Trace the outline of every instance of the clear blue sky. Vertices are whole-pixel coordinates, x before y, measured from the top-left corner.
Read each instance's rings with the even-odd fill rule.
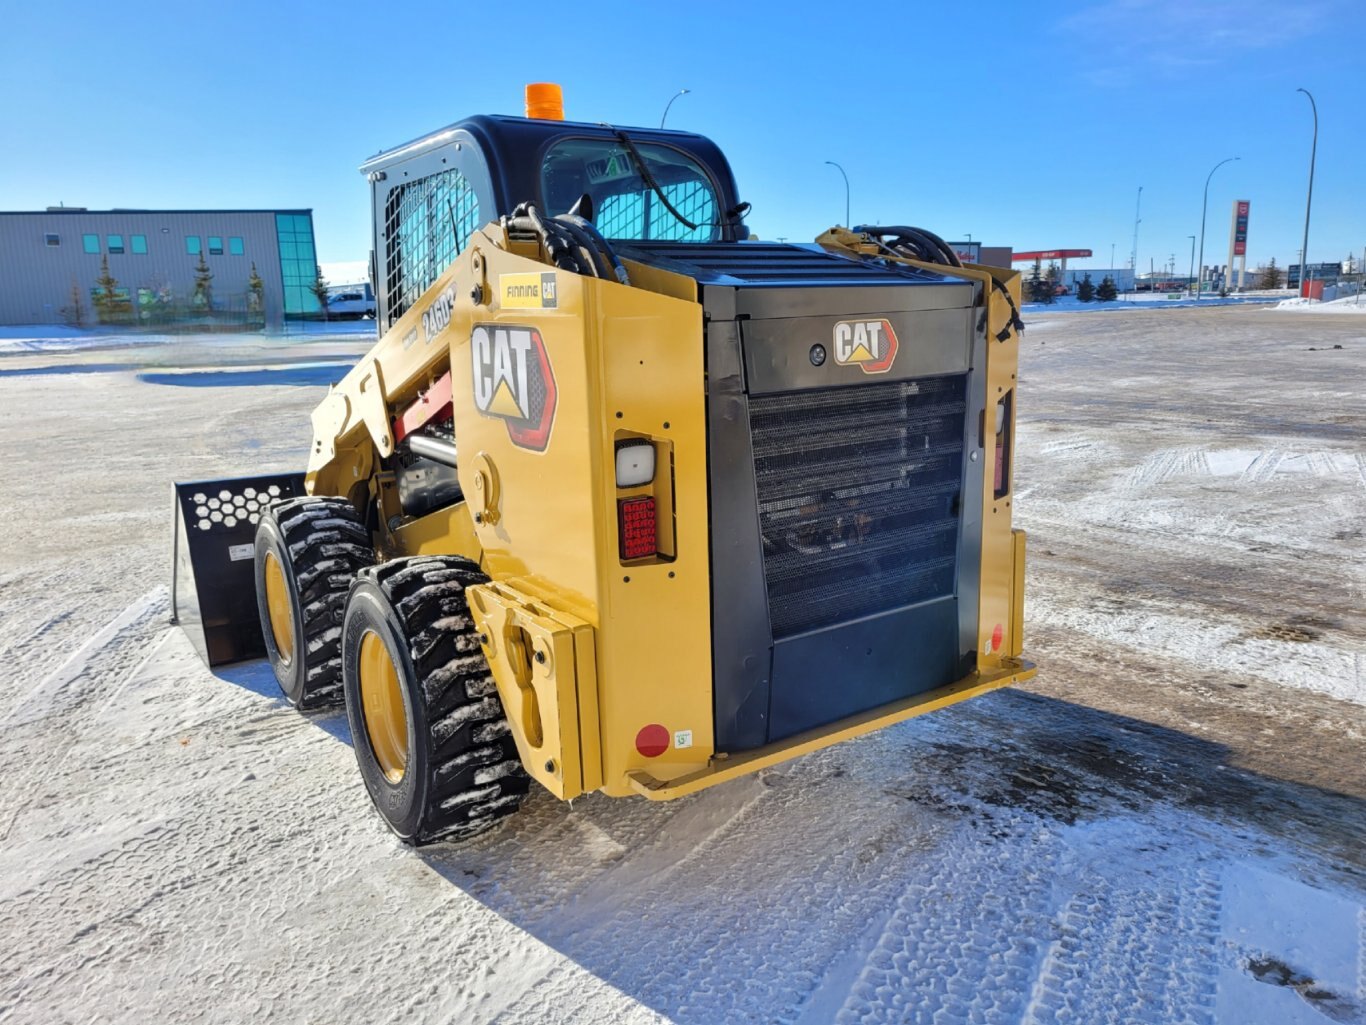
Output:
[[[363,259],[369,247],[368,196],[356,166],[366,156],[472,113],[521,113],[522,85],[536,79],[562,82],[570,118],[649,126],[679,87],[693,90],[674,104],[669,125],[707,133],[728,153],[758,235],[805,241],[844,217],[844,183],[825,159],[842,162],[851,179],[853,220],[918,224],[944,234],[1016,247],[1091,247],[1095,266],[1125,262],[1131,247],[1136,189],[1144,186],[1138,260],[1187,266],[1206,172],[1223,157],[1243,158],[1217,172],[1211,189],[1206,263],[1224,259],[1231,200],[1252,200],[1248,264],[1294,261],[1303,223],[1312,116],[1298,85],[1315,93],[1321,119],[1309,258],[1340,259],[1366,245],[1366,14],[1359,0],[1105,0],[1095,4],[748,3],[366,3],[95,4],[45,0],[7,6],[0,38],[0,209],[37,209],[60,202],[91,207],[312,207],[323,262]]]

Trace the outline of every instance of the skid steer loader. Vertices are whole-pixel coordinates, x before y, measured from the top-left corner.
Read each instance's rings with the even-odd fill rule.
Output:
[[[288,700],[304,710],[344,699],[361,773],[380,815],[410,844],[471,836],[519,807],[533,779],[562,800],[590,792],[668,800],[1033,676],[1022,656],[1024,534],[1011,528],[1019,274],[961,263],[935,235],[912,228],[834,228],[811,246],[753,240],[725,156],[700,134],[563,121],[555,87],[529,87],[529,117],[474,116],[365,162],[375,218],[372,263],[382,337],[316,408],[306,474],[178,485],[180,612],[210,663],[265,652]]]

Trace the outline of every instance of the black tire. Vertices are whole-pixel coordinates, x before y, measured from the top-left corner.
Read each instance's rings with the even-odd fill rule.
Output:
[[[351,502],[341,498],[303,497],[275,503],[258,521],[255,543],[255,578],[257,602],[267,654],[279,685],[290,703],[301,710],[339,704],[342,699],[341,672],[341,631],[347,594],[358,572],[375,561],[370,538]],[[280,567],[289,604],[292,641],[288,657],[282,653],[274,635],[267,601],[266,572],[267,557],[271,555]]]
[[[452,556],[421,556],[391,561],[360,572],[348,597],[342,641],[343,681],[352,739],[362,777],[380,815],[399,838],[414,846],[442,840],[459,841],[482,832],[521,806],[531,782],[522,766],[466,600],[465,588],[489,580],[471,560]],[[397,674],[407,725],[407,760],[401,778],[393,783],[380,766],[365,721],[359,668],[362,639],[371,631],[383,641]]]

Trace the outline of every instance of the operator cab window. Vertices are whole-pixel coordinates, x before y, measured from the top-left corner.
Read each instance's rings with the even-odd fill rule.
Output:
[[[634,141],[634,146],[668,203],[646,182],[629,150],[614,139],[567,139],[549,147],[542,167],[542,194],[550,214],[564,213],[585,193],[592,198],[594,226],[608,239],[708,242],[721,239],[720,214],[716,187],[707,171],[690,156],[670,146]],[[695,226],[691,227],[668,209],[669,205]]]

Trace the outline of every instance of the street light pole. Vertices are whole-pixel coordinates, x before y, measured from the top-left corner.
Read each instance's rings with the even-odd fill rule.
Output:
[[[1194,283],[1195,250],[1196,235],[1192,235],[1188,236],[1192,244],[1191,248],[1190,281]]]
[[[824,163],[837,167],[844,179],[846,191],[846,214],[844,227],[848,228],[852,227],[850,220],[850,189],[847,174],[840,164],[833,161],[828,160]]]
[[[1199,258],[1200,278],[1203,279],[1203,249],[1206,225],[1208,190],[1213,174],[1220,167],[1229,162],[1240,160],[1239,156],[1232,158],[1227,158],[1214,166],[1209,173],[1204,188],[1202,203],[1202,223],[1200,235]],[[1201,281],[1197,279],[1196,302],[1200,300],[1202,292],[1200,287]]]
[[[1307,279],[1307,244],[1310,221],[1310,214],[1316,154],[1317,133],[1318,125],[1316,104],[1312,95],[1306,89],[1300,88],[1295,91],[1304,93],[1309,99],[1313,113],[1314,129],[1311,147],[1311,157],[1306,205],[1305,224],[1301,252],[1300,272],[1299,277],[1300,285],[1299,290],[1302,295],[1305,289],[1304,283]]]
[[[679,92],[674,95],[667,103],[661,118],[660,127],[663,130],[667,115],[673,103],[680,97],[689,93],[690,89],[682,88]]]
[[[1133,246],[1131,254],[1131,268],[1134,273],[1136,286],[1137,272],[1137,245],[1140,220],[1142,186],[1139,186],[1137,193],[1135,220],[1134,225]]]

